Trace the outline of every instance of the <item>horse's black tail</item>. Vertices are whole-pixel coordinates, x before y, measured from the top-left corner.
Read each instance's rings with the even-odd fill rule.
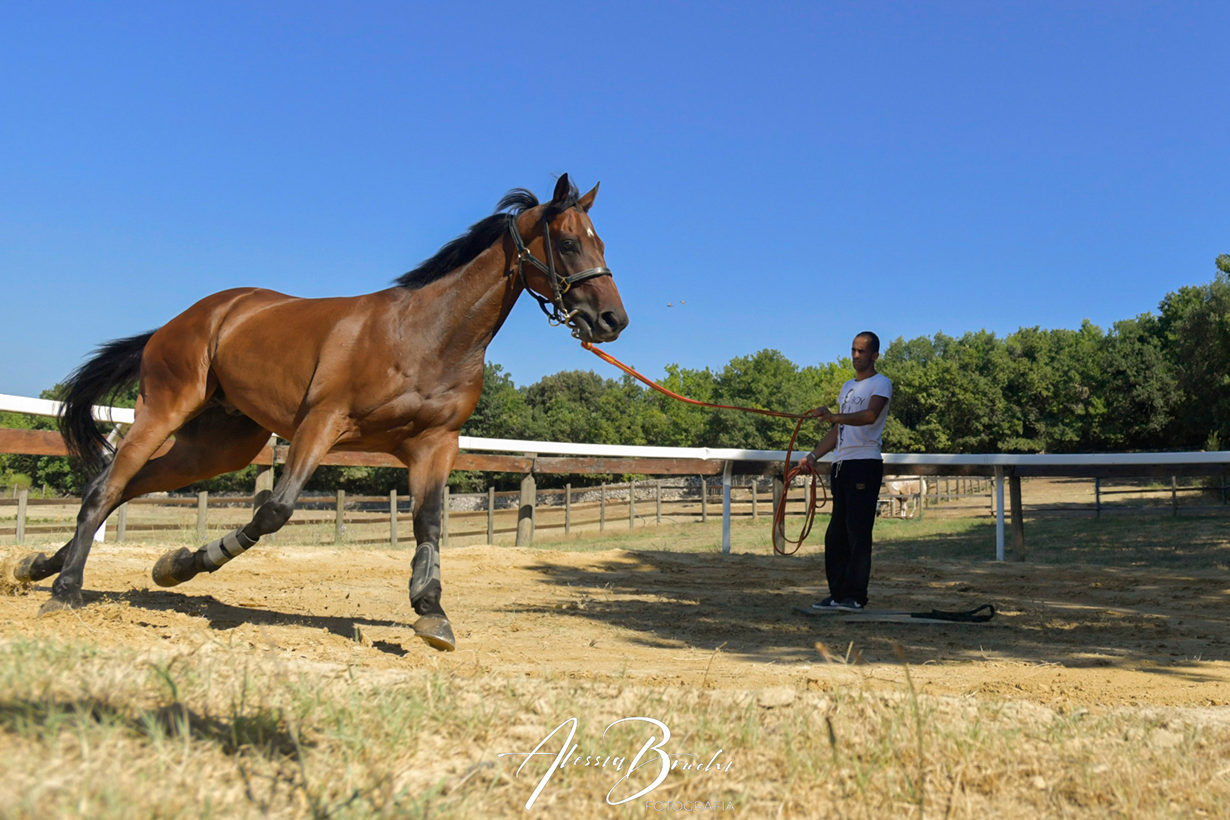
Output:
[[[114,452],[93,417],[93,405],[110,401],[113,396],[135,383],[139,377],[143,351],[154,331],[135,336],[111,341],[99,347],[94,356],[72,373],[63,385],[62,405],[58,421],[60,432],[70,452],[82,460],[88,474],[94,475],[107,464],[107,454]]]

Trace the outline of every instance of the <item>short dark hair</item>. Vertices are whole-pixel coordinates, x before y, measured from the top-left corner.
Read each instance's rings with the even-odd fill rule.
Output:
[[[874,332],[868,331],[863,331],[855,335],[855,339],[862,337],[867,338],[872,352],[878,353],[880,349],[880,341],[878,336]]]

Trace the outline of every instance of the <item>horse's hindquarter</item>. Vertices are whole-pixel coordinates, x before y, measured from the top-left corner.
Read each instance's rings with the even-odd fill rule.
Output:
[[[220,335],[232,316],[244,316],[251,312],[253,305],[292,298],[277,293],[251,288],[239,288],[219,292],[203,298],[159,328],[150,339],[142,353],[140,406],[156,407],[156,412],[174,412],[178,414],[190,414],[204,406],[219,386],[215,367]]]

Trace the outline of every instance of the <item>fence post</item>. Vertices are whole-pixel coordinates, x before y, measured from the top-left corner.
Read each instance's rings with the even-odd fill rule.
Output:
[[[1004,468],[997,465],[994,469],[994,486],[996,521],[996,561],[1004,561]]]
[[[272,495],[275,479],[274,467],[272,465],[267,467],[259,467],[254,481],[253,504],[253,511],[258,510]],[[276,539],[276,533],[270,533],[262,537],[263,541],[271,543]],[[270,447],[272,451],[272,441]]]
[[[730,550],[731,511],[732,473],[733,462],[728,460],[724,463],[722,482],[723,514],[722,537],[722,550],[723,554],[729,554]]]
[[[629,479],[628,486],[628,505],[629,527],[630,530],[634,529],[635,523],[635,482]]]
[[[1099,476],[1094,478],[1095,485],[1094,489],[1095,493],[1095,518],[1100,518],[1101,512],[1101,480]]]
[[[259,508],[269,497],[272,493],[274,482],[274,470],[272,466],[259,467],[255,477],[254,488],[253,509]]]
[[[657,525],[661,525],[662,521],[662,488],[661,479],[657,479],[655,483],[655,521]]]
[[[128,504],[126,502],[120,506],[117,512],[117,527],[116,538],[117,542],[123,542],[126,537],[126,520]]]
[[[776,516],[776,511],[781,503],[785,489],[782,478],[774,475],[772,485],[772,503],[773,515]],[[774,526],[772,536],[774,547],[774,555],[781,554],[785,547],[784,533]]]
[[[494,485],[488,487],[487,498],[487,540],[488,544],[494,544],[494,517],[495,495]]]
[[[1177,517],[1178,511],[1177,484],[1176,478],[1173,474],[1170,478],[1171,486],[1171,493],[1172,515]]]
[[[534,517],[536,498],[536,483],[532,472],[527,472],[523,477],[521,483],[516,538],[515,542],[516,546],[528,546],[533,544],[534,524]]]
[[[397,491],[395,488],[390,490],[389,495],[390,535],[390,543],[393,548],[398,548],[398,504]]]
[[[701,498],[701,519],[702,523],[707,522],[707,480],[702,476],[700,480]]]
[[[564,511],[564,531],[566,536],[571,535],[571,499],[572,491],[571,482],[565,484]]]
[[[449,485],[445,484],[442,491],[441,510],[441,523],[440,548],[447,546],[449,538],[449,519],[450,497],[450,490]]]
[[[345,532],[344,509],[346,492],[342,489],[336,490],[336,501],[335,522],[334,543],[341,543]]]
[[[198,495],[196,530],[198,542],[202,542],[206,539],[207,527],[208,491],[200,491]]]
[[[28,505],[28,490],[24,488],[17,491],[17,503],[18,501],[16,528],[16,543],[21,544],[25,541],[26,520]]]
[[[600,532],[604,531],[605,527],[606,511],[606,493],[607,485],[604,483],[600,485],[600,518],[599,522],[600,526]]]
[[[1027,555],[1023,517],[1023,509],[1021,493],[1021,479],[1014,469],[1009,478],[1009,501],[1011,509],[1013,538],[1015,557],[1018,562],[1026,560]]]
[[[751,508],[753,521],[758,521],[758,503],[757,478],[754,476],[750,487],[751,495]]]

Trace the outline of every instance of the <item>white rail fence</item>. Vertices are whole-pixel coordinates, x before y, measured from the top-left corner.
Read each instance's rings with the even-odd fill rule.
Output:
[[[1063,475],[1096,477],[1104,475],[1225,475],[1230,472],[1230,451],[1213,451],[1061,454],[884,454],[885,472],[895,474],[988,476],[994,479],[996,521],[995,528],[995,559],[1005,560],[1005,480],[1031,475]],[[738,464],[781,465],[786,451],[729,448],[633,446],[486,438],[460,436],[461,451],[559,456],[689,460],[721,463],[723,512],[722,552],[730,552],[730,536],[732,476]],[[0,411],[54,417],[59,411],[59,402],[0,393]],[[133,423],[134,411],[126,408],[94,407],[94,418],[119,426]]]

